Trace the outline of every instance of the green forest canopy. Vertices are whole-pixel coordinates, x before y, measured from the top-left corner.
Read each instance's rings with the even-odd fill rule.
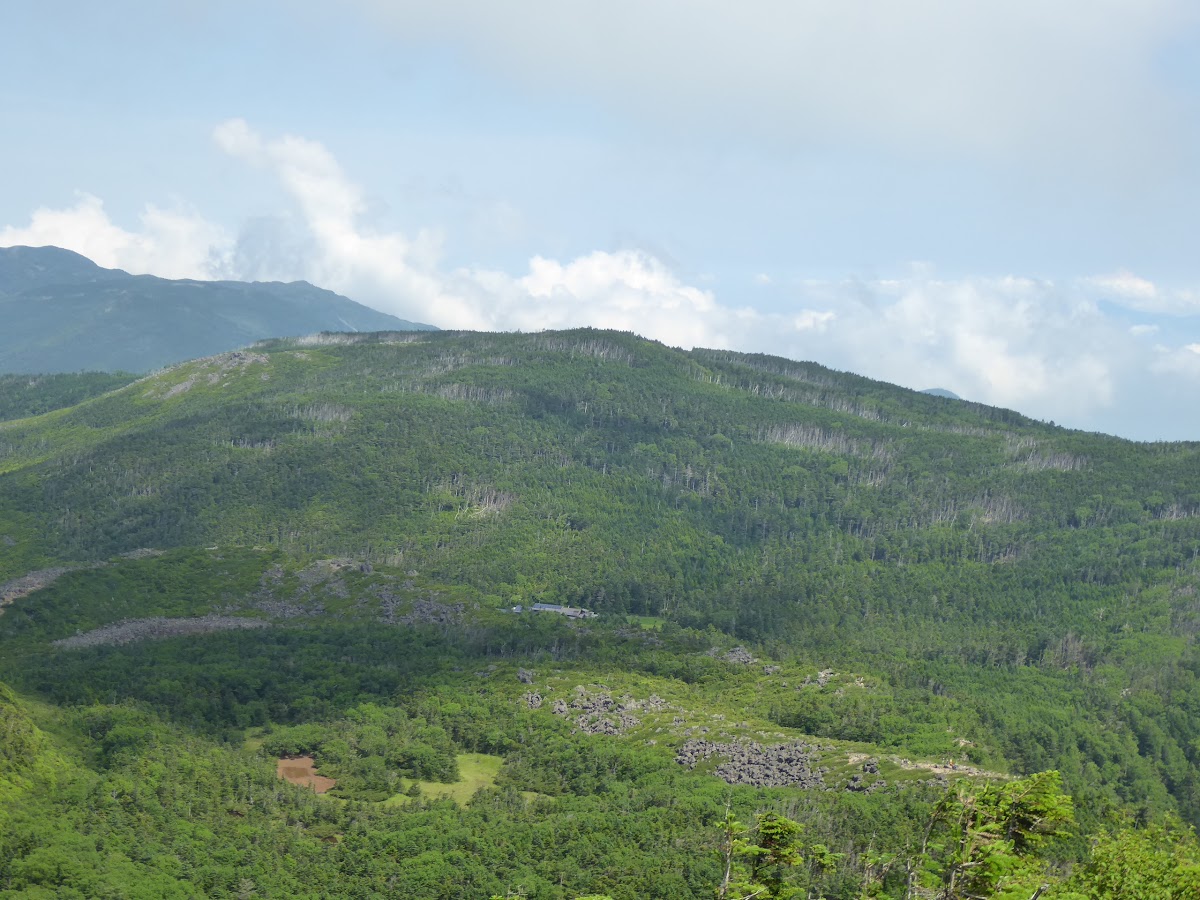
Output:
[[[306,854],[315,872],[347,854],[362,822],[364,845],[440,816],[443,843],[387,850],[407,877],[425,865],[454,869],[461,897],[525,888],[530,896],[709,896],[727,801],[746,823],[769,811],[806,825],[805,840],[841,857],[837,866],[809,865],[802,877],[829,896],[905,896],[919,877],[943,885],[948,856],[921,861],[913,845],[950,790],[892,761],[910,759],[1028,778],[1053,769],[1074,801],[1074,825],[1019,865],[990,857],[989,867],[1053,881],[1064,891],[1118,850],[1155,855],[1179,885],[1194,849],[1183,823],[1200,821],[1200,657],[1196,652],[1200,487],[1196,444],[1144,445],[1056,428],[1010,411],[921,394],[805,363],[718,351],[679,351],[626,334],[588,330],[530,335],[430,333],[278,341],[192,363],[132,384],[104,379],[0,386],[9,421],[0,423],[0,590],[13,600],[0,619],[0,677],[19,690],[12,725],[11,790],[37,790],[45,811],[92,824],[87,798],[124,771],[138,785],[170,783],[151,798],[138,787],[127,824],[79,826],[86,848],[21,818],[4,831],[17,861],[56,846],[84,880],[103,877],[104,843],[150,839],[162,859],[129,858],[137,878],[174,878],[172,890],[291,895],[260,872],[276,852]],[[851,754],[878,761],[886,791],[737,787],[674,762],[674,752],[702,728],[761,743],[805,737],[843,785]],[[246,879],[186,872],[165,834],[188,803],[225,815],[266,841]],[[673,707],[616,736],[575,733],[549,707],[594,684]],[[506,833],[530,835],[564,817],[592,822],[526,870],[456,862],[470,842],[503,841],[481,823],[500,809]],[[489,753],[505,759],[494,797],[462,808],[429,798],[377,807],[395,786],[449,779],[459,752]],[[324,736],[303,748],[341,777],[340,799],[305,798],[275,781],[263,754],[299,733]],[[585,606],[601,616],[583,623],[506,612],[535,601]],[[285,852],[272,831],[298,803],[316,831]],[[165,758],[209,760],[185,775],[142,771]],[[670,887],[628,875],[639,865],[679,875]],[[47,885],[51,877],[32,863],[7,884]],[[178,620],[208,616],[209,633],[176,634]],[[685,811],[656,805],[657,790],[693,798]],[[354,870],[368,896],[394,876]],[[382,709],[380,724],[354,724],[365,702]],[[558,679],[521,684],[516,667]],[[891,826],[874,839],[857,817]],[[601,833],[613,857],[588,855]],[[228,631],[231,616],[267,625]]]

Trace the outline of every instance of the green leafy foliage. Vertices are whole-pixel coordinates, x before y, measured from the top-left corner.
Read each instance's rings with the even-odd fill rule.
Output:
[[[1182,900],[1200,895],[1200,846],[1192,829],[1181,828],[1177,824],[1159,825],[1146,829],[1125,828],[1104,833],[1098,837],[1088,863],[1068,887],[1080,896],[1093,900],[1121,900],[1125,898],[1143,898],[1147,900]]]
[[[982,789],[961,780],[934,809],[925,840],[923,866],[936,872],[941,888],[940,896],[950,900],[967,900],[978,897],[1031,896],[1045,876],[1037,852],[1051,839],[1066,836],[1074,821],[1072,798],[1062,793],[1059,773],[1051,771],[1001,785],[988,785]]]
[[[799,824],[775,813],[764,813],[756,816],[754,834],[750,832],[728,812],[722,827],[721,853],[724,870],[722,881],[715,892],[718,900],[750,898],[760,896],[768,898],[787,898],[801,896],[800,889],[791,884],[794,871],[803,861],[800,835],[803,829]]]

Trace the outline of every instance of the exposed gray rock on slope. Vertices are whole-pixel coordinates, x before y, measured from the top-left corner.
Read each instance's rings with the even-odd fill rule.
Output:
[[[714,769],[714,774],[731,784],[741,784],[762,787],[783,787],[822,788],[826,787],[822,772],[815,767],[817,747],[801,742],[769,746],[753,742],[720,743],[704,740],[688,740],[678,752],[675,760],[688,768],[694,768],[702,762],[716,756],[723,761]]]
[[[64,649],[80,649],[89,647],[126,644],[140,641],[209,633],[220,631],[263,628],[270,625],[263,620],[239,617],[211,615],[192,618],[178,618],[156,617],[126,621],[102,627],[88,632],[52,642],[54,646]]]

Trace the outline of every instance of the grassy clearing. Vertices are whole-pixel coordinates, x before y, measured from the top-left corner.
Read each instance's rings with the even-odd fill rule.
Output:
[[[244,736],[243,745],[243,750],[253,753],[258,753],[262,748],[267,738],[266,729],[261,727],[252,727],[246,729]]]
[[[423,797],[432,798],[442,797],[451,799],[464,806],[478,790],[493,787],[504,761],[502,757],[476,753],[458,754],[457,758],[460,775],[459,781],[452,784],[424,781],[417,781]],[[404,779],[401,792],[385,801],[385,805],[394,805],[406,803],[409,799],[404,792],[413,784],[412,780]]]

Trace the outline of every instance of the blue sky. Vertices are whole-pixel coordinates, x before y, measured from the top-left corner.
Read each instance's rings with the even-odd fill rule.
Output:
[[[8,175],[0,200],[0,244],[68,245],[105,265],[175,277],[307,279],[394,314],[447,327],[529,330],[587,324],[630,329],[677,346],[718,346],[808,359],[917,388],[936,386],[1071,426],[1143,439],[1200,439],[1200,290],[1194,221],[1200,205],[1200,12],[1183,0],[982,0],[969,4],[920,0],[637,0],[275,2],[271,0],[89,3],[48,0],[8,10],[0,34],[0,164]]]

